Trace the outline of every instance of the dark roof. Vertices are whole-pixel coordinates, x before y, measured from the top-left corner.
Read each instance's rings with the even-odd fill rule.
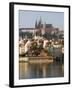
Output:
[[[30,30],[28,29],[33,30],[36,28],[19,28],[19,30]]]
[[[51,25],[53,24],[46,24],[46,29],[48,26],[48,28],[53,26]]]

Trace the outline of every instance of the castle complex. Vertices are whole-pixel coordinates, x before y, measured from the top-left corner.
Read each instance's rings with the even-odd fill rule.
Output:
[[[46,23],[42,23],[42,18],[40,16],[40,19],[37,23],[37,19],[35,23],[35,28],[20,28],[19,31],[22,32],[29,32],[34,34],[32,35],[41,35],[39,34],[44,35],[46,33],[52,33],[50,34],[58,33],[59,32],[59,28],[56,28],[51,25],[53,24],[48,24],[45,22]]]

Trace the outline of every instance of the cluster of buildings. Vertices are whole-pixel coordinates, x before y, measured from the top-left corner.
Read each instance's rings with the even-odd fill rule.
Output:
[[[34,35],[44,35],[46,33],[55,34],[59,34],[63,35],[64,33],[64,31],[63,30],[59,30],[59,28],[56,28],[51,24],[44,23],[43,25],[42,20],[40,17],[40,21],[39,19],[38,23],[36,19],[35,26],[34,28],[19,28],[19,32],[24,32],[22,33],[27,32],[32,33]]]

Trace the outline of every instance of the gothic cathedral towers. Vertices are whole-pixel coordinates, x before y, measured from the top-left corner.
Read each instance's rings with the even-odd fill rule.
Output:
[[[46,22],[44,25],[42,22],[42,18],[40,16],[40,21],[39,19],[38,23],[36,19],[35,25],[35,29],[38,29],[40,31],[38,32],[42,34],[41,35],[45,34],[45,28]]]
[[[38,29],[36,28],[40,29],[42,26],[42,18],[40,16],[40,19],[37,23],[37,19],[35,23],[35,28]]]

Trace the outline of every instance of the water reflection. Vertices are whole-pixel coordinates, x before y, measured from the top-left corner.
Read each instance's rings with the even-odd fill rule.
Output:
[[[19,79],[27,79],[38,78],[42,78],[55,77],[63,77],[64,75],[64,65],[60,63],[55,62],[53,63],[34,63],[24,62],[20,62],[19,65]]]

